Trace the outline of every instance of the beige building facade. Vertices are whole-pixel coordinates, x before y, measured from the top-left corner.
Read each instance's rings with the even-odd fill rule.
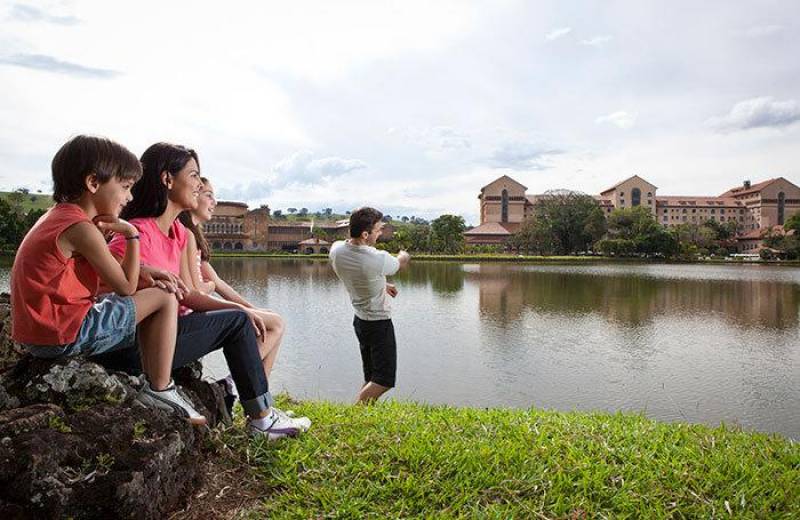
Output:
[[[675,196],[658,194],[658,187],[638,175],[634,175],[610,187],[594,197],[606,216],[615,209],[641,206],[648,209],[656,220],[665,227],[672,227],[686,223],[701,224],[709,220],[724,223],[735,222],[739,235],[751,237],[759,234],[752,232],[780,226],[792,215],[800,211],[800,187],[782,177],[771,179],[755,184],[746,181],[741,185],[730,189],[718,196]],[[541,195],[528,195],[526,187],[508,176],[502,176],[482,188],[478,197],[480,206],[480,225],[466,232],[465,237],[468,244],[501,244],[511,236],[525,219],[533,215],[534,204]],[[752,250],[753,246],[749,241],[747,247]]]

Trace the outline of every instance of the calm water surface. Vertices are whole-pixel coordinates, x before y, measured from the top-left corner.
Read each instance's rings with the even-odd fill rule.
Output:
[[[676,265],[526,265],[413,262],[409,270],[394,278],[400,293],[394,301],[394,320],[398,343],[398,386],[390,395],[398,399],[471,406],[537,407],[561,410],[642,411],[652,418],[718,424],[722,421],[800,439],[800,269],[791,267]],[[271,381],[272,389],[299,397],[351,401],[361,381],[360,358],[352,327],[352,312],[347,294],[325,260],[215,259],[217,271],[252,302],[283,314],[289,327]],[[207,366],[212,375],[225,375],[224,358],[214,355]],[[8,268],[0,266],[0,288],[8,289]]]

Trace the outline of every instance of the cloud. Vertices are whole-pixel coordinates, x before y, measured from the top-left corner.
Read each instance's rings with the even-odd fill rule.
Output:
[[[112,70],[88,67],[78,64],[62,61],[48,55],[30,54],[17,54],[9,56],[4,56],[0,57],[0,64],[15,66],[24,68],[68,75],[78,77],[104,79],[110,79],[119,76],[120,72]]]
[[[258,179],[247,184],[221,188],[220,193],[222,198],[237,200],[255,200],[270,196],[274,191],[296,186],[317,186],[347,174],[367,167],[366,162],[356,159],[348,159],[332,156],[315,159],[312,151],[303,150],[294,153],[277,162],[273,167],[270,175],[266,178]]]
[[[595,118],[595,124],[601,124],[608,123],[623,129],[628,129],[634,126],[636,119],[636,114],[630,114],[624,111],[619,111]]]
[[[313,153],[309,151],[299,151],[280,161],[274,166],[273,171],[276,175],[274,187],[281,187],[296,184],[315,184],[321,181],[339,176],[360,169],[366,168],[366,164],[362,160],[352,159],[344,159],[337,157],[329,157],[318,159],[313,159]]]
[[[601,35],[588,39],[580,40],[580,44],[583,45],[595,47],[600,47],[607,43],[613,39],[613,37],[609,35]]]
[[[569,34],[573,29],[569,27],[563,27],[561,28],[557,28],[548,33],[544,38],[548,41],[553,41]]]
[[[758,97],[737,103],[726,116],[710,118],[705,124],[721,132],[729,132],[759,128],[775,128],[787,126],[800,121],[800,104],[795,100],[777,101],[770,97]]]
[[[10,13],[10,18],[14,20],[26,22],[43,22],[61,25],[75,25],[81,22],[78,18],[71,16],[62,16],[52,15],[32,6],[21,4],[16,4],[12,6]]]
[[[754,26],[747,29],[744,34],[748,37],[753,38],[758,38],[771,36],[780,32],[783,30],[783,26],[779,25],[763,25],[759,26]]]
[[[408,142],[420,145],[430,150],[443,151],[466,149],[471,148],[472,144],[471,140],[468,135],[458,130],[448,126],[433,126],[424,129],[408,128],[404,130],[399,130],[395,128],[391,128],[386,132],[390,135],[400,135],[402,139]]]
[[[546,161],[549,156],[560,154],[561,150],[543,148],[535,144],[522,142],[512,142],[503,145],[493,152],[487,163],[496,168],[506,168],[519,171],[534,170],[543,170],[551,167]]]

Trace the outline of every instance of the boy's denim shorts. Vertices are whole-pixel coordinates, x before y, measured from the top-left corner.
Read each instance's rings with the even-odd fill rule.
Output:
[[[136,309],[132,296],[120,296],[114,293],[99,295],[84,319],[75,341],[65,345],[26,345],[29,352],[35,357],[53,359],[68,356],[84,355],[90,356],[133,347],[136,339]]]

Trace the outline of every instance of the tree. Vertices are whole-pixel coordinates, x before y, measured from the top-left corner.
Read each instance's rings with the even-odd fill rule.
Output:
[[[278,210],[280,209],[276,210],[272,214],[274,218],[278,219],[282,218],[282,210]]]
[[[676,236],[670,233],[655,220],[650,210],[641,206],[630,208],[616,209],[608,217],[608,235],[607,240],[620,240],[628,242],[607,243],[601,244],[607,251],[616,249],[618,254],[629,254],[633,253],[670,257],[678,253],[680,248]],[[629,251],[631,243],[633,250]]]
[[[457,254],[463,251],[464,245],[464,233],[466,226],[463,217],[454,215],[442,215],[431,223],[430,240],[433,251],[451,254]]]
[[[298,213],[299,216],[307,216],[308,214],[308,209],[306,208],[301,208]]]
[[[549,224],[545,221],[531,218],[524,221],[517,232],[512,236],[509,242],[510,246],[518,251],[527,254],[550,255],[554,250],[553,236],[550,229]]]
[[[784,227],[785,231],[793,230],[797,233],[800,233],[800,213],[795,213],[785,220]]]
[[[324,208],[323,211],[324,215],[329,217],[331,216],[333,212],[332,208]]]
[[[606,230],[606,224],[604,214],[593,198],[583,193],[567,190],[553,190],[545,193],[535,204],[533,210],[532,223],[521,228],[524,232],[513,243],[525,250],[535,251],[541,254],[554,254],[567,255],[591,249],[593,243],[602,237]]]
[[[294,214],[298,212],[297,208],[294,208],[292,207],[287,209],[287,210],[290,214]]]
[[[403,223],[407,223],[409,220],[410,219],[406,216],[402,216],[401,219],[401,220]]]

